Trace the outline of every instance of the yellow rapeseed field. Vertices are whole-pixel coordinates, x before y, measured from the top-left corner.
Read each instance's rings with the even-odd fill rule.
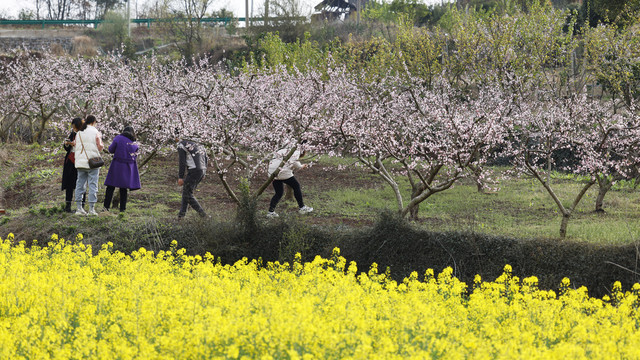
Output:
[[[469,288],[454,277],[450,268],[437,275],[430,269],[421,279],[416,272],[400,284],[377,272],[375,263],[367,272],[359,273],[355,263],[347,264],[336,249],[331,260],[318,257],[312,262],[287,264],[271,263],[260,265],[257,261],[244,259],[233,265],[219,264],[212,255],[188,256],[173,243],[170,251],[155,253],[141,249],[129,255],[116,251],[107,243],[95,256],[80,236],[70,243],[53,235],[47,246],[12,245],[14,235],[0,241],[0,359],[415,359],[497,359],[639,359],[640,351],[638,284],[629,293],[623,293],[617,283],[611,298],[591,299],[584,288],[572,289],[567,278],[558,292],[537,290],[535,278],[517,279],[507,264],[502,276],[489,283],[478,278]]]

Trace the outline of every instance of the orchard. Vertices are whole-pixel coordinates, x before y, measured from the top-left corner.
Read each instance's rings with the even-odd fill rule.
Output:
[[[113,138],[126,124],[137,128],[143,152],[142,167],[157,154],[172,150],[170,145],[177,135],[205,143],[219,180],[234,201],[239,202],[237,191],[228,184],[227,174],[231,166],[241,170],[245,179],[255,179],[275,150],[283,148],[307,150],[315,154],[356,158],[361,166],[377,174],[394,190],[397,211],[403,216],[416,216],[420,203],[450,188],[462,178],[472,177],[482,189],[492,184],[491,159],[506,158],[512,166],[512,176],[532,176],[547,190],[562,215],[560,236],[565,237],[567,223],[585,191],[600,179],[633,177],[640,154],[640,117],[634,103],[617,109],[613,101],[594,98],[585,91],[560,96],[515,74],[502,74],[504,81],[480,83],[472,89],[460,89],[440,75],[429,84],[410,73],[390,73],[373,81],[366,81],[366,72],[337,65],[324,72],[320,70],[253,69],[232,74],[210,65],[204,60],[189,68],[180,63],[161,64],[158,58],[125,63],[114,57],[99,59],[45,57],[12,63],[4,68],[1,94],[4,113],[2,128],[6,138],[15,127],[30,126],[33,141],[54,141],[64,133],[70,118],[91,113],[101,119],[97,126],[106,138]],[[587,177],[583,188],[567,206],[556,195],[544,173],[559,167],[562,171]],[[262,175],[259,185],[251,186],[251,198],[260,196],[272,180]],[[412,188],[410,195],[403,194],[397,180],[407,177]],[[571,155],[571,161],[556,165],[559,153]]]

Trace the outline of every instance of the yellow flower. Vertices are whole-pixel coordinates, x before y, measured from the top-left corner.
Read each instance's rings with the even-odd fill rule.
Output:
[[[228,347],[226,352],[226,356],[233,359],[237,359],[239,356],[239,352],[240,350],[237,345],[232,345]]]
[[[197,358],[270,359],[276,358],[337,359],[473,358],[478,359],[543,358],[640,358],[640,338],[637,284],[627,293],[616,283],[613,305],[608,297],[601,299],[589,298],[587,288],[570,289],[568,278],[561,296],[557,298],[555,292],[536,289],[538,278],[531,277],[521,280],[506,273],[494,282],[483,282],[479,275],[475,277],[472,292],[447,268],[437,275],[430,268],[421,282],[415,272],[398,285],[387,272],[380,274],[375,264],[359,274],[353,261],[345,272],[346,259],[337,256],[330,260],[316,257],[312,262],[289,264],[263,263],[245,258],[232,265],[212,262],[214,255],[206,254],[204,263],[199,257],[184,254],[176,261],[171,252],[154,254],[141,248],[128,256],[106,244],[97,256],[83,244],[58,242],[43,248],[25,248],[23,241],[15,245],[4,243],[0,247],[0,269],[4,271],[0,286],[0,358],[120,358],[124,359],[145,358],[165,359]]]

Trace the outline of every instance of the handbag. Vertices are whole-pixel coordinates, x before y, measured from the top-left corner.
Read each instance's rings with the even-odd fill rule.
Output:
[[[101,158],[103,157],[97,156],[99,157],[90,158],[88,159],[89,167],[92,169],[98,168],[104,165],[105,164],[103,159]]]
[[[88,164],[91,169],[95,169],[100,167],[104,165],[104,161],[101,156],[94,157],[92,158],[88,158],[88,156],[85,150],[81,135],[79,136],[82,146],[82,151],[80,152],[84,152],[88,159]]]

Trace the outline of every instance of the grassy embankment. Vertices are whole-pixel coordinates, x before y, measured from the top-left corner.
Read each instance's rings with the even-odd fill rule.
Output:
[[[288,261],[299,251],[305,260],[311,260],[315,255],[330,256],[333,247],[340,247],[347,259],[356,261],[363,270],[375,261],[382,270],[390,266],[392,276],[399,280],[413,271],[423,272],[429,267],[438,272],[449,266],[462,281],[471,281],[476,273],[489,280],[499,276],[505,264],[511,264],[519,277],[538,276],[541,288],[556,288],[564,276],[570,277],[576,286],[585,285],[596,295],[608,293],[614,281],[620,280],[626,289],[639,280],[637,266],[640,205],[639,196],[630,184],[619,185],[607,195],[604,214],[594,213],[596,188],[590,190],[570,222],[567,239],[561,241],[557,238],[561,218],[548,194],[532,179],[501,179],[498,193],[479,194],[471,181],[461,183],[449,190],[435,195],[420,207],[420,220],[408,225],[381,213],[396,206],[392,191],[383,181],[369,172],[349,165],[355,160],[321,158],[310,168],[298,173],[307,204],[316,209],[311,215],[297,215],[295,200],[284,201],[277,207],[281,218],[268,220],[265,216],[272,189],[258,199],[256,220],[236,217],[236,206],[224,192],[215,174],[210,173],[201,184],[196,196],[212,217],[211,221],[203,221],[192,211],[182,223],[175,220],[181,199],[180,188],[176,185],[177,155],[156,158],[142,176],[143,189],[131,193],[127,213],[103,212],[97,217],[82,217],[62,212],[64,197],[60,184],[63,154],[44,147],[5,143],[0,149],[0,184],[4,192],[3,205],[8,213],[0,218],[0,235],[14,233],[17,240],[46,242],[53,233],[70,240],[82,232],[85,244],[97,249],[110,240],[116,249],[128,253],[141,247],[155,251],[166,249],[174,239],[191,254],[210,252],[225,262],[233,262],[243,257]],[[568,204],[580,187],[579,180],[557,174],[552,181],[560,197]],[[99,202],[104,194],[104,186],[100,185]],[[101,185],[106,175],[106,168],[101,171]]]

